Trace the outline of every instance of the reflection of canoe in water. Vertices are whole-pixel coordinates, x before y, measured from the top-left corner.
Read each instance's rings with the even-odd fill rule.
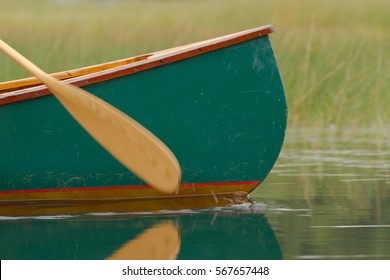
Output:
[[[286,124],[286,104],[282,82],[268,36],[272,31],[272,26],[266,26],[202,42],[121,61],[59,73],[58,77],[83,88],[96,95],[133,117],[159,137],[176,154],[182,169],[182,183],[176,196],[214,195],[238,192],[249,193],[261,183],[273,167],[282,146]],[[49,200],[86,200],[163,197],[167,196],[149,187],[115,160],[93,140],[66,112],[44,86],[36,85],[33,79],[0,84],[0,157],[0,201],[5,202]]]
[[[131,258],[147,258],[145,252],[138,256],[132,250],[142,243],[142,236],[148,236],[149,241],[154,230],[157,236],[149,244],[154,242],[159,245],[159,238],[167,241],[161,230],[168,221],[171,226],[168,230],[175,232],[171,225],[177,225],[177,230],[180,235],[178,241],[177,234],[170,234],[171,238],[168,245],[163,244],[166,251],[172,251],[166,256],[181,259],[281,259],[282,255],[279,245],[271,228],[265,217],[261,214],[209,212],[187,215],[174,214],[162,216],[111,216],[107,219],[102,216],[88,216],[68,218],[63,220],[45,219],[4,220],[0,222],[1,249],[0,254],[0,259],[95,259],[118,258],[123,259],[126,254]],[[153,254],[153,248],[144,246],[145,250],[150,250],[149,254]]]

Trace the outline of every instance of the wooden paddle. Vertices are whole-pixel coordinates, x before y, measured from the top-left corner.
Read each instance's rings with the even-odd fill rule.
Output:
[[[177,160],[168,147],[149,131],[137,122],[116,108],[99,98],[79,88],[69,84],[65,84],[50,76],[20,54],[0,39],[0,49],[29,72],[43,82],[68,111],[93,138],[99,143],[114,157],[126,167],[132,171],[148,184],[162,192],[171,193],[175,192],[181,180],[181,171]]]
[[[146,230],[136,237],[136,238],[129,241],[124,244],[119,248],[110,256],[105,259],[109,260],[172,260],[176,258],[180,250],[180,233],[177,227],[171,222],[162,222]]]

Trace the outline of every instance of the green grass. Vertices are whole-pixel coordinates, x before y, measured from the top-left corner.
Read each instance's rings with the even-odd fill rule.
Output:
[[[289,107],[289,125],[293,127],[302,126],[329,127],[374,126],[387,126],[390,122],[390,1],[386,0],[316,0],[271,0],[267,1],[253,0],[232,1],[228,0],[189,0],[185,1],[173,0],[92,1],[2,0],[0,4],[0,37],[49,72],[59,71],[118,59],[180,45],[270,23],[275,26],[276,32],[271,37],[284,81]],[[0,82],[27,76],[27,74],[5,56],[1,55]]]

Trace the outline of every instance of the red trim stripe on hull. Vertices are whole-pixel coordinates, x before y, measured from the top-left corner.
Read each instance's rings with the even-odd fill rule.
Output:
[[[146,188],[148,189],[153,187],[148,186],[144,186],[140,185],[141,186],[120,186],[98,187],[77,188],[59,189],[45,189],[23,190],[14,190],[0,191],[0,194],[15,193],[25,193],[38,192],[36,193],[43,192],[55,192],[78,191],[87,191],[98,190],[102,191],[104,190],[127,189],[139,189]],[[248,182],[224,182],[202,183],[194,183],[180,184],[179,188],[186,187],[207,187],[213,185],[213,186],[224,185],[246,185],[259,184],[261,181],[252,181]]]

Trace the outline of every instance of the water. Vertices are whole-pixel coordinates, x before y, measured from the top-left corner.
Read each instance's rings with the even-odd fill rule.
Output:
[[[264,212],[268,219],[279,241],[285,259],[390,259],[390,129],[384,129],[379,131],[367,129],[346,131],[335,131],[331,129],[324,131],[302,130],[290,130],[282,153],[277,164],[262,188],[258,189],[252,196],[254,200],[263,202],[267,206]]]
[[[346,131],[326,130],[289,130],[282,153],[275,167],[265,182],[249,198],[253,201],[234,206],[198,210],[186,209],[179,211],[169,211],[133,213],[100,212],[68,215],[8,217],[0,216],[0,259],[96,259],[119,258],[145,258],[206,259],[390,259],[390,128],[379,130],[366,129]],[[133,253],[142,252],[142,256]],[[161,251],[164,255],[155,255]]]

